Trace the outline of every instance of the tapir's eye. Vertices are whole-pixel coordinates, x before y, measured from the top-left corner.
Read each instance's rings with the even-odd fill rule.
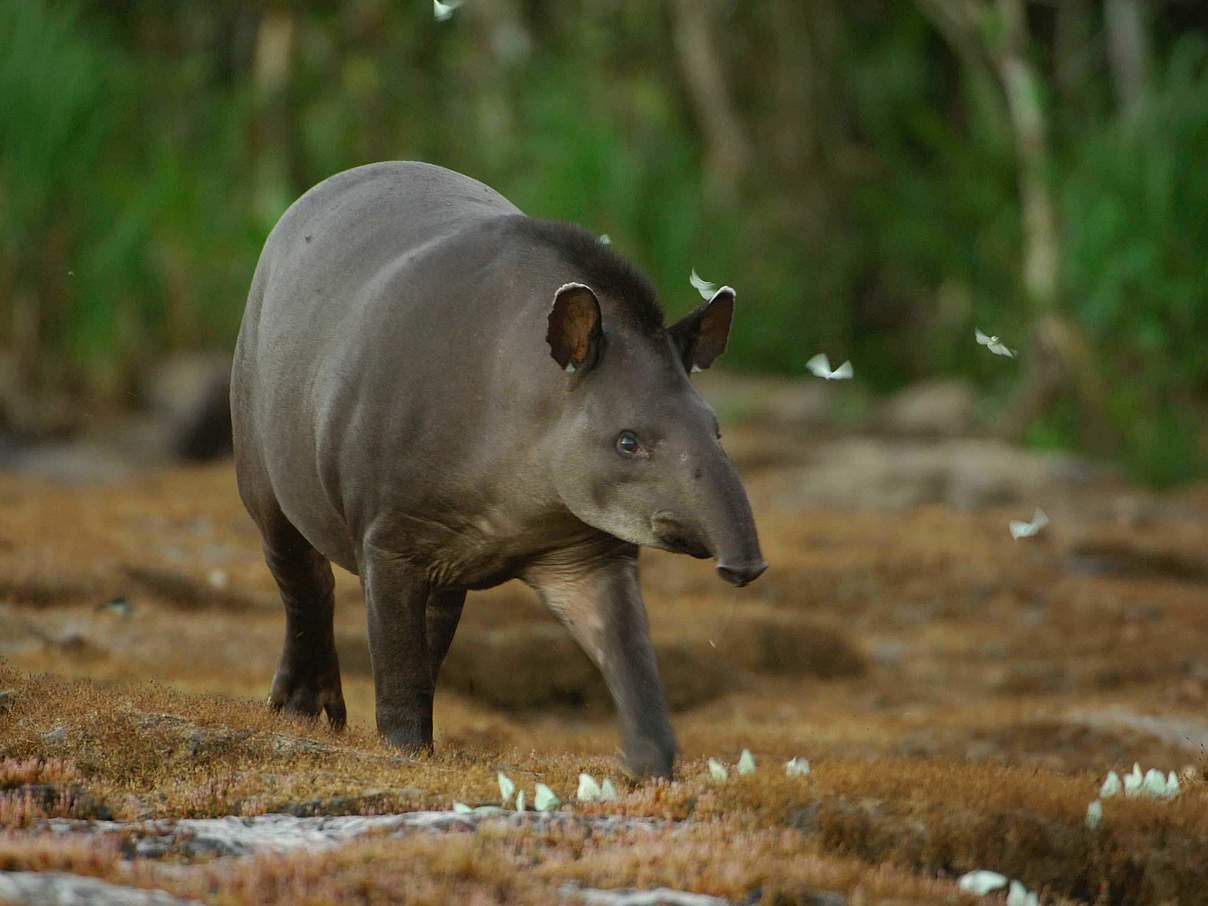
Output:
[[[629,455],[637,455],[641,450],[641,445],[633,432],[629,431],[624,431],[619,434],[616,443],[617,448],[622,454]]]

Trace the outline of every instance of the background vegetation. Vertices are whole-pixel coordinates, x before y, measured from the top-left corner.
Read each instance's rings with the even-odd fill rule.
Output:
[[[924,377],[959,375],[976,381],[1002,411],[1000,429],[1038,444],[1079,445],[1122,460],[1143,478],[1165,484],[1202,473],[1208,438],[1208,8],[1198,2],[967,0],[768,0],[759,4],[717,0],[469,0],[448,22],[436,23],[427,0],[316,3],[0,0],[0,377],[5,389],[0,430],[47,431],[49,411],[99,411],[129,404],[148,363],[176,350],[230,347],[260,244],[283,208],[307,187],[337,170],[376,159],[421,158],[467,172],[497,187],[530,213],[572,219],[602,233],[649,271],[673,312],[693,304],[688,269],[738,287],[744,308],[728,361],[732,367],[797,374],[814,351],[855,360],[858,376],[878,392]],[[1022,348],[1021,368],[1006,367],[971,341],[974,324]]]

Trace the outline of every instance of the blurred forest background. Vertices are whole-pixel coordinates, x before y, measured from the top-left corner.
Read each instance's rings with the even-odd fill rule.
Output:
[[[995,430],[1035,445],[1079,448],[1123,462],[1137,478],[1162,485],[1202,475],[1208,454],[1208,3],[1134,0],[764,0],[472,0],[439,23],[428,0],[321,3],[0,0],[0,429],[30,437],[79,429],[84,420],[135,405],[151,363],[177,351],[231,347],[258,251],[277,217],[308,186],[346,167],[383,159],[423,159],[463,171],[496,187],[530,214],[571,219],[603,234],[650,273],[673,314],[696,303],[687,272],[736,286],[743,309],[727,360],[729,367],[796,375],[817,350],[855,361],[858,382],[875,394],[924,378],[956,375],[975,382],[989,402]],[[975,324],[1021,350],[1018,366],[990,355],[972,341]]]

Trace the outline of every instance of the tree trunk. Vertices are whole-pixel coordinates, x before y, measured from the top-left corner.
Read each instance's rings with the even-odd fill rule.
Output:
[[[1128,120],[1135,119],[1144,106],[1147,89],[1149,65],[1149,42],[1141,0],[1106,0],[1104,9],[1108,56],[1114,84],[1122,114]]]
[[[726,201],[734,201],[749,166],[751,151],[744,127],[734,107],[724,75],[722,60],[714,40],[711,22],[712,3],[707,0],[672,0],[674,42],[679,66],[703,132],[707,149],[705,162],[707,189],[714,197]]]

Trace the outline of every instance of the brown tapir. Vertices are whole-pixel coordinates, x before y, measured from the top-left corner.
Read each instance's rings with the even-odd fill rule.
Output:
[[[343,725],[346,715],[333,636],[332,561],[360,576],[366,601],[378,729],[390,743],[408,749],[431,749],[434,682],[454,635],[467,592],[518,578],[533,587],[601,669],[619,712],[627,767],[637,774],[669,776],[676,752],[638,582],[638,549],[641,544],[715,560],[725,581],[741,587],[765,571],[747,495],[721,445],[716,417],[688,381],[689,372],[708,367],[726,346],[735,294],[725,287],[691,314],[667,328],[649,282],[593,235],[572,225],[529,218],[490,187],[446,169],[416,162],[388,162],[343,171],[312,188],[286,211],[268,238],[254,276],[234,358],[231,401],[239,491],[263,538],[264,553],[286,607],[285,641],[269,704]]]

